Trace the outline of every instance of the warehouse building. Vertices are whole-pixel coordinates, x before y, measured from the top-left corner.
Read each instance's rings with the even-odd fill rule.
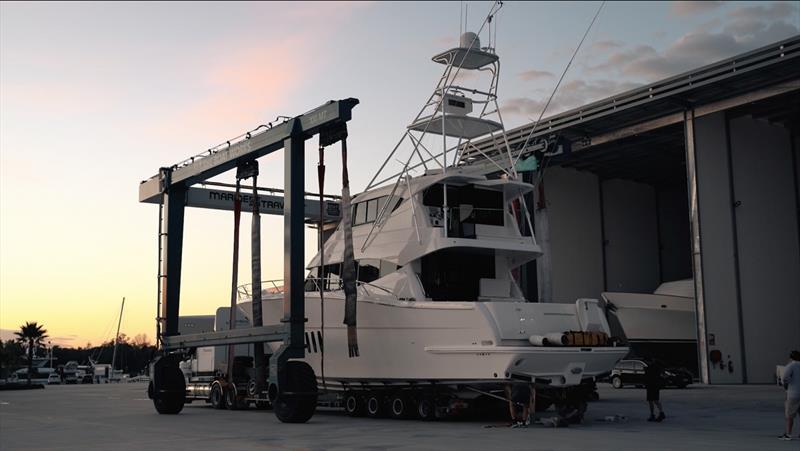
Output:
[[[568,301],[583,297],[598,298],[605,291],[652,293],[661,283],[690,278],[694,280],[697,371],[705,383],[773,383],[776,365],[786,363],[789,350],[800,348],[800,94],[800,35],[768,46],[544,119],[531,134],[533,123],[508,132],[511,147],[538,150],[543,166],[526,177],[543,180],[532,202],[535,228],[546,255],[522,271],[522,282],[530,299],[541,301]],[[499,152],[490,141],[478,145],[486,152]]]

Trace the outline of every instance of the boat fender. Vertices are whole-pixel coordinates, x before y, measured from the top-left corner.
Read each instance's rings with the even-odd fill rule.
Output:
[[[533,335],[529,337],[529,342],[534,346],[547,346],[550,344],[549,343],[546,337],[542,335]]]
[[[543,336],[546,338],[548,345],[553,346],[564,346],[568,345],[568,337],[563,333],[550,333]]]

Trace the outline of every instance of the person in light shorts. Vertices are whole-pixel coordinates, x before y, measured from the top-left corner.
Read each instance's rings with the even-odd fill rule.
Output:
[[[794,417],[799,415],[800,407],[800,351],[795,350],[790,353],[791,362],[785,368],[783,376],[783,385],[786,391],[785,410],[786,426],[785,433],[778,439],[785,440],[792,440],[792,434]]]

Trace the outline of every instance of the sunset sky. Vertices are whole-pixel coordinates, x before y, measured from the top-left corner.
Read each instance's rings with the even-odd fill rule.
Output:
[[[170,165],[282,115],[296,116],[331,99],[360,98],[349,127],[351,189],[361,191],[433,89],[443,67],[431,62],[429,57],[458,43],[460,2],[258,3],[63,3],[1,2],[0,7],[0,328],[4,339],[26,321],[39,321],[58,344],[76,346],[112,339],[122,296],[128,298],[121,331],[131,336],[144,332],[153,340],[156,299],[157,206],[138,203],[138,183]],[[799,2],[609,2],[604,8],[547,113],[555,113],[800,33]],[[502,62],[500,96],[507,127],[517,126],[536,118],[600,3],[506,3],[497,19],[497,50]],[[186,223],[181,314],[211,314],[229,298],[233,214],[227,212],[188,210]],[[282,276],[282,246],[282,218],[263,217],[264,280]],[[282,151],[261,160],[260,186],[282,187]],[[249,214],[243,217],[240,282],[249,282]],[[339,153],[329,153],[327,193],[341,192]],[[469,7],[468,28],[476,30],[492,3],[464,2]],[[307,191],[317,191],[315,139],[308,142]],[[314,254],[315,235],[307,232],[307,256]],[[219,179],[232,182],[233,173]]]

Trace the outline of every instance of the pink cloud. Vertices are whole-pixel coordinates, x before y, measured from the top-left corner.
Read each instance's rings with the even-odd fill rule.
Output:
[[[224,49],[238,49],[231,53],[211,52],[224,55],[214,60],[214,65],[198,82],[197,100],[190,104],[175,109],[156,125],[154,132],[162,136],[171,136],[185,132],[210,139],[209,146],[226,137],[232,137],[273,119],[277,114],[293,113],[279,110],[306,81],[313,69],[308,62],[313,51],[310,45],[311,36],[299,35],[288,38],[281,42],[271,42],[267,45],[239,45],[227,42]]]
[[[703,1],[676,1],[672,2],[671,7],[673,14],[680,16],[688,16],[701,14],[715,10],[721,7],[726,2],[720,1],[715,1],[705,0]]]

